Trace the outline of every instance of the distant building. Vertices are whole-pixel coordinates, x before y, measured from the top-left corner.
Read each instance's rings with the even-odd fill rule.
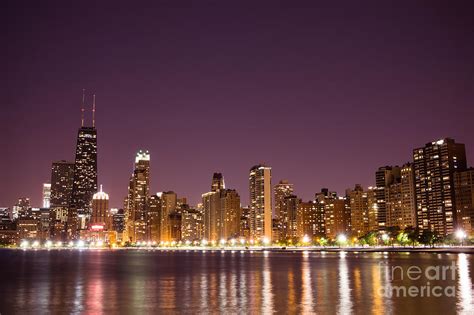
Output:
[[[22,218],[26,218],[28,214],[28,211],[31,207],[29,198],[24,197],[20,198],[19,198],[17,203],[13,206],[12,216],[13,220],[19,219]]]
[[[182,211],[182,228],[181,226],[182,239],[183,241],[194,242],[200,242],[203,237],[203,225],[202,214],[200,211],[188,207]]]
[[[160,235],[161,235],[160,240],[166,242],[170,242],[177,239],[177,220],[181,219],[173,215],[178,212],[176,212],[177,204],[177,194],[171,190],[166,192],[158,193],[161,198],[161,202]],[[174,220],[172,223],[172,219]]]
[[[286,180],[281,180],[274,188],[275,214],[274,212],[275,218],[280,218],[281,216],[280,214],[284,198],[293,194],[293,184],[291,184]]]
[[[50,208],[51,189],[51,184],[49,183],[44,183],[43,185],[42,194],[43,204],[43,208]]]
[[[97,190],[97,132],[95,126],[89,127],[81,126],[78,131],[74,169],[74,175],[71,206],[77,217],[77,228],[81,229],[85,229],[92,212],[92,199]],[[74,218],[71,216],[71,223]]]
[[[456,201],[455,205],[457,221],[456,228],[463,229],[468,233],[472,235],[474,231],[474,168],[470,168],[464,171],[455,172],[454,176],[455,188],[455,193]]]
[[[154,242],[159,243],[161,239],[161,219],[162,201],[161,197],[157,195],[151,195],[148,201],[148,210],[146,218],[147,236],[147,240]]]
[[[65,241],[67,237],[68,224],[68,219],[70,210],[70,206],[72,198],[72,194],[74,174],[74,163],[63,160],[55,162],[53,161],[51,171],[51,185],[50,208],[50,217],[51,223],[50,227],[52,240]]]
[[[430,230],[442,235],[453,234],[456,222],[457,221],[455,207],[454,173],[457,171],[462,171],[466,169],[466,156],[464,144],[456,143],[453,139],[447,138],[425,144],[424,147],[418,148],[413,150],[413,164],[415,188],[417,227],[421,230]]]
[[[250,204],[250,236],[256,240],[264,240],[265,237],[267,241],[272,241],[272,210],[271,179],[271,167],[263,165],[256,165],[250,169],[249,180]]]
[[[346,201],[344,197],[338,197],[336,192],[331,192],[324,188],[320,192],[315,194],[315,205],[318,214],[315,218],[315,226],[314,235],[319,236],[324,235],[330,239],[335,239],[340,234],[347,234],[351,232],[350,227],[350,207],[346,206]]]
[[[102,184],[100,187],[100,191],[93,195],[92,206],[92,214],[90,218],[89,225],[89,230],[107,230],[107,225],[109,210],[109,195],[102,190]]]
[[[146,217],[148,209],[148,205],[150,176],[150,156],[149,152],[140,150],[136,155],[135,160],[134,169],[129,181],[128,194],[126,200],[125,210],[126,212],[126,240],[133,243],[146,240],[147,233],[146,228]]]

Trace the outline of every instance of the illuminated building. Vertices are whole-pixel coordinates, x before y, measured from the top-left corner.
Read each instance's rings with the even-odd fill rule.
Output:
[[[363,191],[362,185],[356,184],[354,190],[348,190],[347,195],[348,201],[349,199],[351,218],[351,228],[354,235],[359,237],[364,235],[370,231],[369,226],[368,206],[367,193]]]
[[[43,208],[50,208],[51,189],[51,184],[49,183],[44,183],[43,185],[42,194],[43,204]]]
[[[51,192],[50,201],[51,237],[55,240],[62,241],[66,241],[66,235],[68,216],[72,195],[74,172],[74,163],[62,160],[61,161],[53,162],[51,170]]]
[[[324,236],[325,225],[324,222],[324,204],[319,204],[315,201],[309,201],[307,202],[299,202],[297,209],[296,222],[297,233],[292,237],[296,241],[300,240],[303,236],[307,236],[312,239],[317,236]]]
[[[24,198],[19,198],[17,203],[13,206],[12,216],[14,220],[27,217],[28,211],[30,208],[30,202],[29,198],[23,197]]]
[[[454,173],[457,171],[462,171],[466,169],[466,156],[464,144],[455,143],[454,139],[446,138],[426,144],[424,147],[418,148],[413,150],[413,164],[415,189],[416,213],[417,227],[421,230],[430,230],[442,236],[454,233],[456,221],[454,179]]]
[[[160,242],[160,234],[161,212],[162,202],[161,198],[157,195],[151,195],[148,201],[148,209],[146,218],[147,240],[158,243]]]
[[[237,237],[240,233],[240,197],[235,190],[225,188],[224,179],[221,173],[214,173],[212,178],[211,191],[202,195],[203,214],[204,224],[204,238],[210,241],[218,241],[222,239],[226,240],[230,238]]]
[[[150,174],[150,156],[149,152],[140,150],[136,155],[135,160],[134,169],[129,181],[126,209],[127,229],[127,240],[133,243],[146,240],[147,233],[146,228],[146,217],[148,209],[149,188]]]
[[[474,168],[469,168],[468,170],[456,172],[454,175],[455,189],[456,204],[455,205],[457,221],[457,228],[462,229],[468,233],[468,234],[472,234],[474,231]]]
[[[271,168],[264,165],[256,165],[250,169],[249,180],[250,206],[250,235],[256,240],[261,240],[265,238],[268,240],[272,240],[272,208],[271,175]]]
[[[376,183],[375,192],[378,225],[379,229],[384,230],[387,225],[387,213],[386,200],[389,187],[393,184],[399,183],[401,177],[400,172],[401,170],[399,166],[385,166],[378,169],[375,174],[375,179]]]
[[[241,208],[240,227],[240,236],[246,239],[250,239],[250,208],[247,206]]]
[[[94,97],[92,112],[92,126],[84,126],[84,95],[83,97],[81,126],[78,131],[74,167],[74,175],[71,206],[72,210],[69,216],[70,224],[74,224],[74,220],[76,220],[77,228],[81,229],[85,229],[88,221],[92,213],[92,199],[97,190],[97,131],[95,127],[95,94]],[[76,234],[73,230],[72,234]]]
[[[331,192],[327,189],[323,188],[320,193],[315,193],[315,206],[317,210],[316,220],[314,220],[314,228],[312,233],[316,236],[324,235],[331,239],[335,239],[340,234],[346,234],[350,233],[350,207],[346,207],[346,201],[344,197],[338,197],[336,192]]]
[[[182,216],[180,213],[174,212],[170,214],[169,215],[169,233],[170,233],[169,237],[169,241],[172,242],[177,242],[181,241],[182,235],[181,226],[182,228]]]
[[[181,230],[182,236],[182,240],[191,242],[200,241],[203,237],[203,225],[202,214],[197,210],[187,207],[182,210],[182,226]]]
[[[293,195],[288,196],[284,197],[281,203],[280,214],[280,222],[282,230],[280,234],[280,240],[283,241],[294,240],[298,238],[297,231],[298,233],[297,224],[297,213],[299,205],[301,201],[297,196]]]
[[[411,164],[405,164],[401,169],[401,178],[400,182],[392,183],[386,190],[386,199],[387,227],[399,227],[400,229],[404,229],[408,227],[415,227],[415,202],[413,169]]]
[[[100,187],[100,191],[93,195],[92,206],[92,214],[90,218],[89,225],[91,229],[95,228],[98,229],[100,225],[102,229],[106,229],[108,217],[109,207],[109,197],[102,189],[102,184]]]
[[[175,238],[177,233],[176,229],[172,231],[173,224],[177,224],[176,221],[179,218],[173,217],[175,221],[171,222],[171,215],[176,213],[177,203],[177,194],[171,190],[166,192],[158,193],[158,195],[161,199],[161,204],[160,227],[160,241],[167,242],[171,242]]]
[[[275,211],[275,218],[280,218],[280,214],[282,205],[285,197],[289,196],[293,194],[293,184],[291,184],[286,180],[281,180],[274,188]]]

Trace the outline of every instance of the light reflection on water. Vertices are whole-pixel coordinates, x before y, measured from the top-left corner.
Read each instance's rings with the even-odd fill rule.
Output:
[[[381,254],[375,253],[253,252],[162,252],[144,252],[131,250],[105,251],[30,251],[0,250],[0,275],[2,282],[0,289],[0,313],[80,313],[84,312],[96,314],[113,312],[130,313],[148,312],[159,313],[182,311],[189,313],[225,312],[230,313],[328,313],[349,314],[353,312],[365,314],[451,313],[455,310],[463,314],[474,314],[473,270],[474,260],[473,255],[463,254],[443,254],[413,253],[409,255],[394,253]],[[387,284],[400,285],[425,285],[423,281],[408,281],[404,279],[389,280],[380,268],[380,262],[387,266],[400,266],[405,270],[411,266],[429,267],[455,264],[457,278],[433,283],[456,287],[456,297],[425,297],[421,298],[403,297],[384,297],[379,293]]]

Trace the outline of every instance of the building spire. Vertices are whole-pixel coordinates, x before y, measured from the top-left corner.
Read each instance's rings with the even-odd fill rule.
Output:
[[[92,115],[92,126],[95,127],[95,94],[93,94],[93,100]]]
[[[81,112],[81,127],[84,127],[84,114],[85,108],[84,110],[85,104],[85,89],[83,89],[82,101]]]

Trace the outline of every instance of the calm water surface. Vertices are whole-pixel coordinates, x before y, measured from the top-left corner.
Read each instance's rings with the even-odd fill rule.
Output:
[[[103,251],[99,250],[57,250],[45,251],[0,250],[0,314],[29,313],[41,314],[46,313],[177,313],[260,313],[379,314],[474,314],[474,255],[462,254],[400,253],[320,253],[297,252],[293,253],[259,252],[144,251],[130,250]],[[454,296],[428,297],[384,297],[387,286],[425,286],[428,281],[430,286],[452,287]],[[419,266],[425,272],[429,267],[455,266],[454,279],[450,273],[446,279],[430,280],[423,276],[417,281],[410,281],[404,272],[412,265]],[[385,271],[393,266],[399,268],[392,274]],[[436,276],[435,271],[431,270],[430,276]]]

